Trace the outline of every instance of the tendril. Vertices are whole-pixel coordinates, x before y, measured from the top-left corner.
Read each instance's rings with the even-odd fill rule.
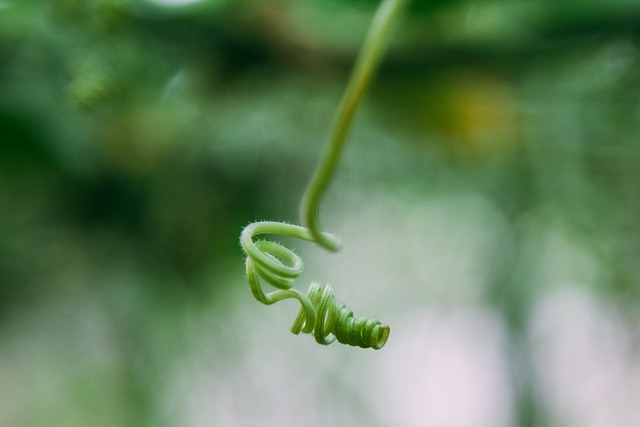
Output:
[[[391,30],[409,0],[383,0],[377,11],[336,114],[325,151],[304,194],[301,206],[301,217],[307,227],[278,222],[263,221],[250,224],[241,232],[241,245],[246,255],[246,272],[251,292],[256,299],[267,306],[285,299],[295,299],[300,302],[301,308],[291,328],[294,334],[304,333],[313,334],[317,342],[324,345],[337,341],[344,344],[366,348],[381,349],[389,337],[390,327],[377,320],[366,318],[355,318],[352,311],[343,303],[336,300],[333,288],[327,284],[312,283],[306,294],[293,288],[295,280],[303,272],[304,264],[300,257],[280,243],[264,240],[255,240],[256,236],[265,234],[286,236],[315,243],[332,252],[338,251],[341,247],[341,242],[336,236],[321,230],[318,218],[318,208],[321,200],[335,174],[352,121],[358,106],[371,81],[389,41]],[[262,287],[261,279],[277,289],[265,294]]]

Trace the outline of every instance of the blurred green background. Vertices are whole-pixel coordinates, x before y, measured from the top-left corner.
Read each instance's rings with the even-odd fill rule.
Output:
[[[391,427],[640,426],[640,319],[637,308],[640,298],[640,6],[636,0],[475,0],[415,1],[358,115],[341,168],[322,207],[322,225],[343,237],[344,251],[334,255],[300,242],[298,251],[308,265],[303,282],[327,280],[356,312],[390,323],[391,339],[381,352],[316,344],[310,336],[296,337],[287,331],[298,309],[292,301],[265,308],[248,293],[238,236],[244,224],[263,219],[297,222],[297,204],[317,160],[334,111],[377,2],[365,0],[0,0],[0,426],[387,426]]]

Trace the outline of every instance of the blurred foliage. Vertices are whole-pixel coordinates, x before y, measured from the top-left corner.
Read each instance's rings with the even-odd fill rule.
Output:
[[[7,425],[99,425],[157,425],[158,403],[151,398],[169,358],[181,352],[181,329],[197,308],[227,311],[239,286],[230,278],[242,271],[238,232],[251,219],[295,219],[299,199],[377,0],[205,0],[173,3],[168,0],[0,0],[0,331],[16,354],[4,354],[9,365],[19,358],[24,319],[63,298],[78,307],[100,305],[113,320],[115,338],[116,348],[70,382],[70,408],[60,407],[49,423],[46,404],[30,416],[6,411]],[[366,117],[353,133],[354,150],[345,161],[346,179],[355,177],[361,187],[428,196],[430,191],[455,192],[464,189],[486,196],[506,217],[516,237],[512,253],[495,253],[488,303],[504,315],[516,338],[524,327],[532,299],[552,277],[580,278],[622,306],[632,318],[640,298],[640,199],[638,189],[640,178],[640,8],[635,0],[565,1],[416,0],[367,100]],[[528,390],[521,390],[519,425],[544,425],[544,415]],[[27,390],[34,378],[24,366],[16,381]],[[50,343],[45,329],[40,338],[37,354]],[[79,327],[78,336],[92,335]]]

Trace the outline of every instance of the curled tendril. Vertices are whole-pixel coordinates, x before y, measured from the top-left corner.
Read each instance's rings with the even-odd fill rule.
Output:
[[[301,303],[301,309],[291,328],[293,333],[313,333],[317,343],[327,345],[336,340],[345,344],[366,348],[381,349],[389,337],[389,326],[377,320],[365,318],[355,318],[351,310],[335,298],[333,288],[327,284],[312,283],[306,294],[293,288],[294,281],[303,272],[303,262],[294,252],[279,243],[253,239],[259,235],[266,234],[281,235],[313,242],[330,251],[338,251],[341,246],[339,239],[332,234],[321,231],[318,218],[319,204],[336,171],[354,115],[386,48],[393,25],[410,0],[384,0],[379,6],[336,114],[325,152],[303,196],[301,214],[305,227],[277,222],[256,222],[245,227],[241,234],[241,245],[247,256],[246,271],[251,291],[257,300],[268,305],[293,297]],[[278,289],[268,293],[263,292],[261,279]]]
[[[255,236],[262,234],[277,234],[314,242],[314,238],[309,229],[294,225],[276,222],[257,222],[246,226],[241,235],[241,246],[247,255],[246,271],[252,294],[259,301],[267,305],[289,298],[297,299],[301,305],[300,311],[290,330],[295,334],[304,333],[312,333],[319,344],[327,345],[336,340],[341,343],[359,347],[379,349],[383,347],[389,337],[389,327],[377,320],[365,318],[355,318],[352,311],[343,303],[336,300],[332,286],[325,284],[312,283],[306,294],[292,288],[294,281],[303,271],[304,266],[301,258],[292,251],[279,243],[263,240],[254,240]],[[260,278],[278,289],[268,293],[262,290]],[[323,237],[329,241],[337,239],[329,233],[323,233]]]

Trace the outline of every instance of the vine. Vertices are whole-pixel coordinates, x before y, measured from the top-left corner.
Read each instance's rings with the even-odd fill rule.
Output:
[[[368,87],[386,49],[394,26],[409,0],[384,0],[376,12],[344,94],[336,113],[325,151],[305,191],[301,204],[301,218],[306,227],[279,222],[266,221],[251,223],[241,233],[241,245],[247,257],[246,272],[251,292],[256,299],[268,306],[284,299],[297,299],[302,307],[291,328],[292,333],[313,333],[317,342],[326,346],[336,340],[344,344],[366,348],[380,349],[385,345],[390,333],[390,327],[377,320],[366,318],[355,318],[352,311],[344,304],[336,300],[333,289],[330,285],[312,282],[306,294],[293,288],[294,280],[303,272],[304,264],[300,257],[291,250],[276,242],[255,239],[256,236],[265,234],[286,236],[315,243],[332,252],[338,251],[341,247],[341,242],[336,236],[321,230],[318,217],[319,204],[335,174],[357,108]],[[268,293],[262,291],[261,279],[278,289]]]

